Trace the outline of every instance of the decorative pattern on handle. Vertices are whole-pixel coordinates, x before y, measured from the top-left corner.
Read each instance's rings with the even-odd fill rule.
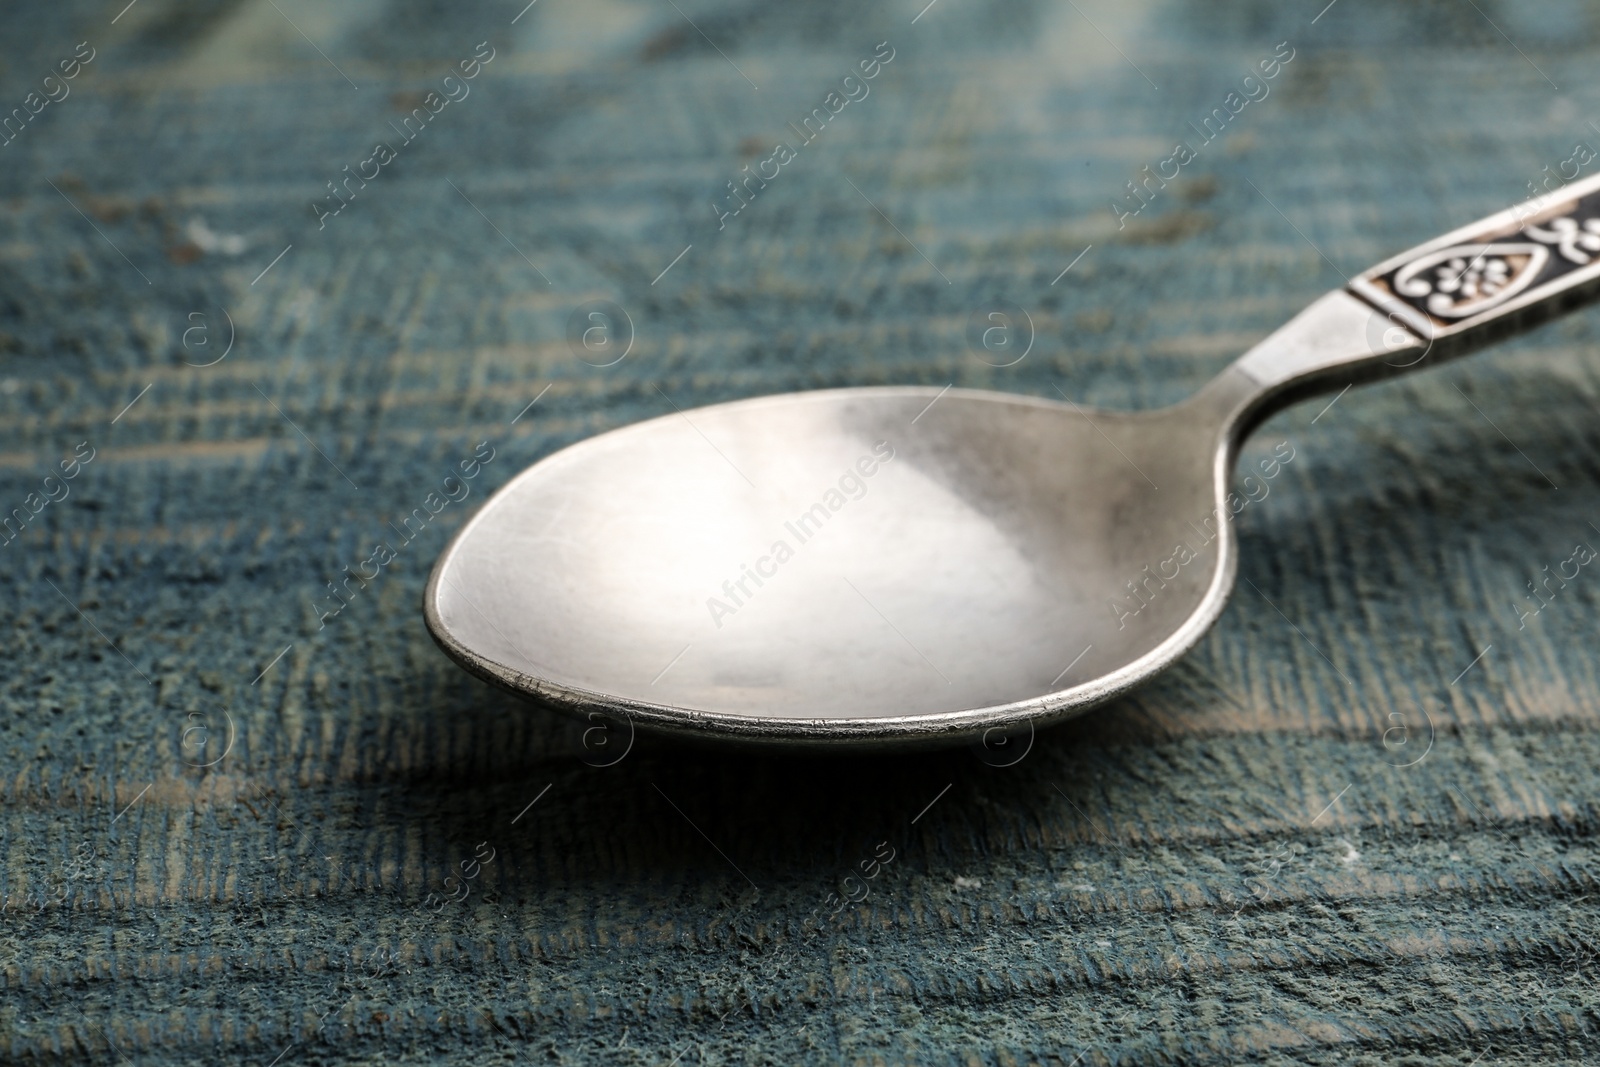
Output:
[[[1351,283],[1350,290],[1426,338],[1449,336],[1541,303],[1565,291],[1600,280],[1600,182],[1593,178],[1564,188],[1550,203],[1510,210],[1422,246],[1362,274]]]

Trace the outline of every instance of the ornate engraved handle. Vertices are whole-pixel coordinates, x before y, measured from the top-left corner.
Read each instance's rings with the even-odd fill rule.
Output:
[[[1458,356],[1515,331],[1531,327],[1600,296],[1600,176],[1595,176],[1435,239],[1360,274],[1344,289],[1325,295],[1234,363],[1231,378],[1243,373],[1251,406],[1264,411],[1326,388],[1336,388],[1358,378],[1384,376]]]
[[[1600,293],[1600,176],[1560,188],[1555,192],[1436,239],[1361,274],[1350,283],[1350,291],[1407,326],[1422,339],[1440,341],[1490,327],[1487,337],[1472,337],[1473,344],[1546,320]]]

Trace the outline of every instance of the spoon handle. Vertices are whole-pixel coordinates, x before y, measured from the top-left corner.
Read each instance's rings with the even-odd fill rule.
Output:
[[[1459,356],[1512,333],[1534,326],[1600,297],[1600,179],[1599,175],[1566,186],[1423,244],[1357,275],[1346,288],[1323,297],[1240,359],[1234,366],[1274,394],[1293,384],[1295,395],[1359,377],[1380,377],[1416,366],[1431,354],[1436,360]]]

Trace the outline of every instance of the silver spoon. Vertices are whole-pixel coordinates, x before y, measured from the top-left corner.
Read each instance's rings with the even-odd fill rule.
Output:
[[[996,392],[916,387],[859,388],[774,396],[682,411],[603,434],[560,451],[522,472],[488,501],[438,558],[424,597],[425,618],[436,643],[465,669],[489,682],[578,714],[624,715],[645,728],[777,743],[884,744],[955,741],[1073,716],[1146,680],[1190,650],[1221,613],[1235,578],[1236,544],[1230,520],[1246,494],[1229,492],[1236,454],[1245,435],[1271,412],[1315,392],[1436,363],[1567,310],[1600,293],[1600,177],[1441,237],[1370,270],[1314,303],[1184,402],[1163,410],[1122,414]]]

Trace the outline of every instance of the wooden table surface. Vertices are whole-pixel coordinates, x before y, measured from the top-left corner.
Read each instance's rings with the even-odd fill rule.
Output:
[[[786,390],[885,383],[962,384],[1137,409],[1180,399],[1345,274],[1510,203],[1600,143],[1600,11],[1580,1],[1113,0],[763,4],[748,0],[341,0],[64,0],[0,14],[0,402],[0,506],[26,520],[0,548],[7,618],[0,684],[0,1061],[48,1064],[584,1063],[1153,1064],[1230,1062],[1528,1064],[1600,1059],[1598,574],[1588,567],[1535,602],[1528,587],[1600,537],[1599,315],[1582,313],[1471,360],[1292,408],[1260,428],[1246,459],[1289,441],[1295,458],[1240,518],[1241,586],[1215,630],[1181,666],[1118,703],[1038,736],[1018,763],[993,752],[794,759],[592,734],[471,680],[434,649],[417,608],[432,558],[485,495],[532,461],[594,433],[681,407]],[[337,617],[316,605],[480,441],[494,449],[470,499],[448,507]],[[967,322],[1002,302],[1030,312],[1035,343],[1021,364],[991,367],[966,342]],[[595,300],[627,311],[633,350],[611,367],[579,360],[570,325]],[[1127,188],[1182,141],[1195,156],[1133,216]],[[735,216],[728,190],[782,142],[801,147]],[[827,918],[845,875],[866,860],[865,899]],[[1226,104],[1273,55],[1287,58],[1261,98]],[[822,106],[830,121],[803,143],[792,126]],[[1195,129],[1220,106],[1230,122],[1211,140]],[[842,80],[878,55],[870,82]]]

